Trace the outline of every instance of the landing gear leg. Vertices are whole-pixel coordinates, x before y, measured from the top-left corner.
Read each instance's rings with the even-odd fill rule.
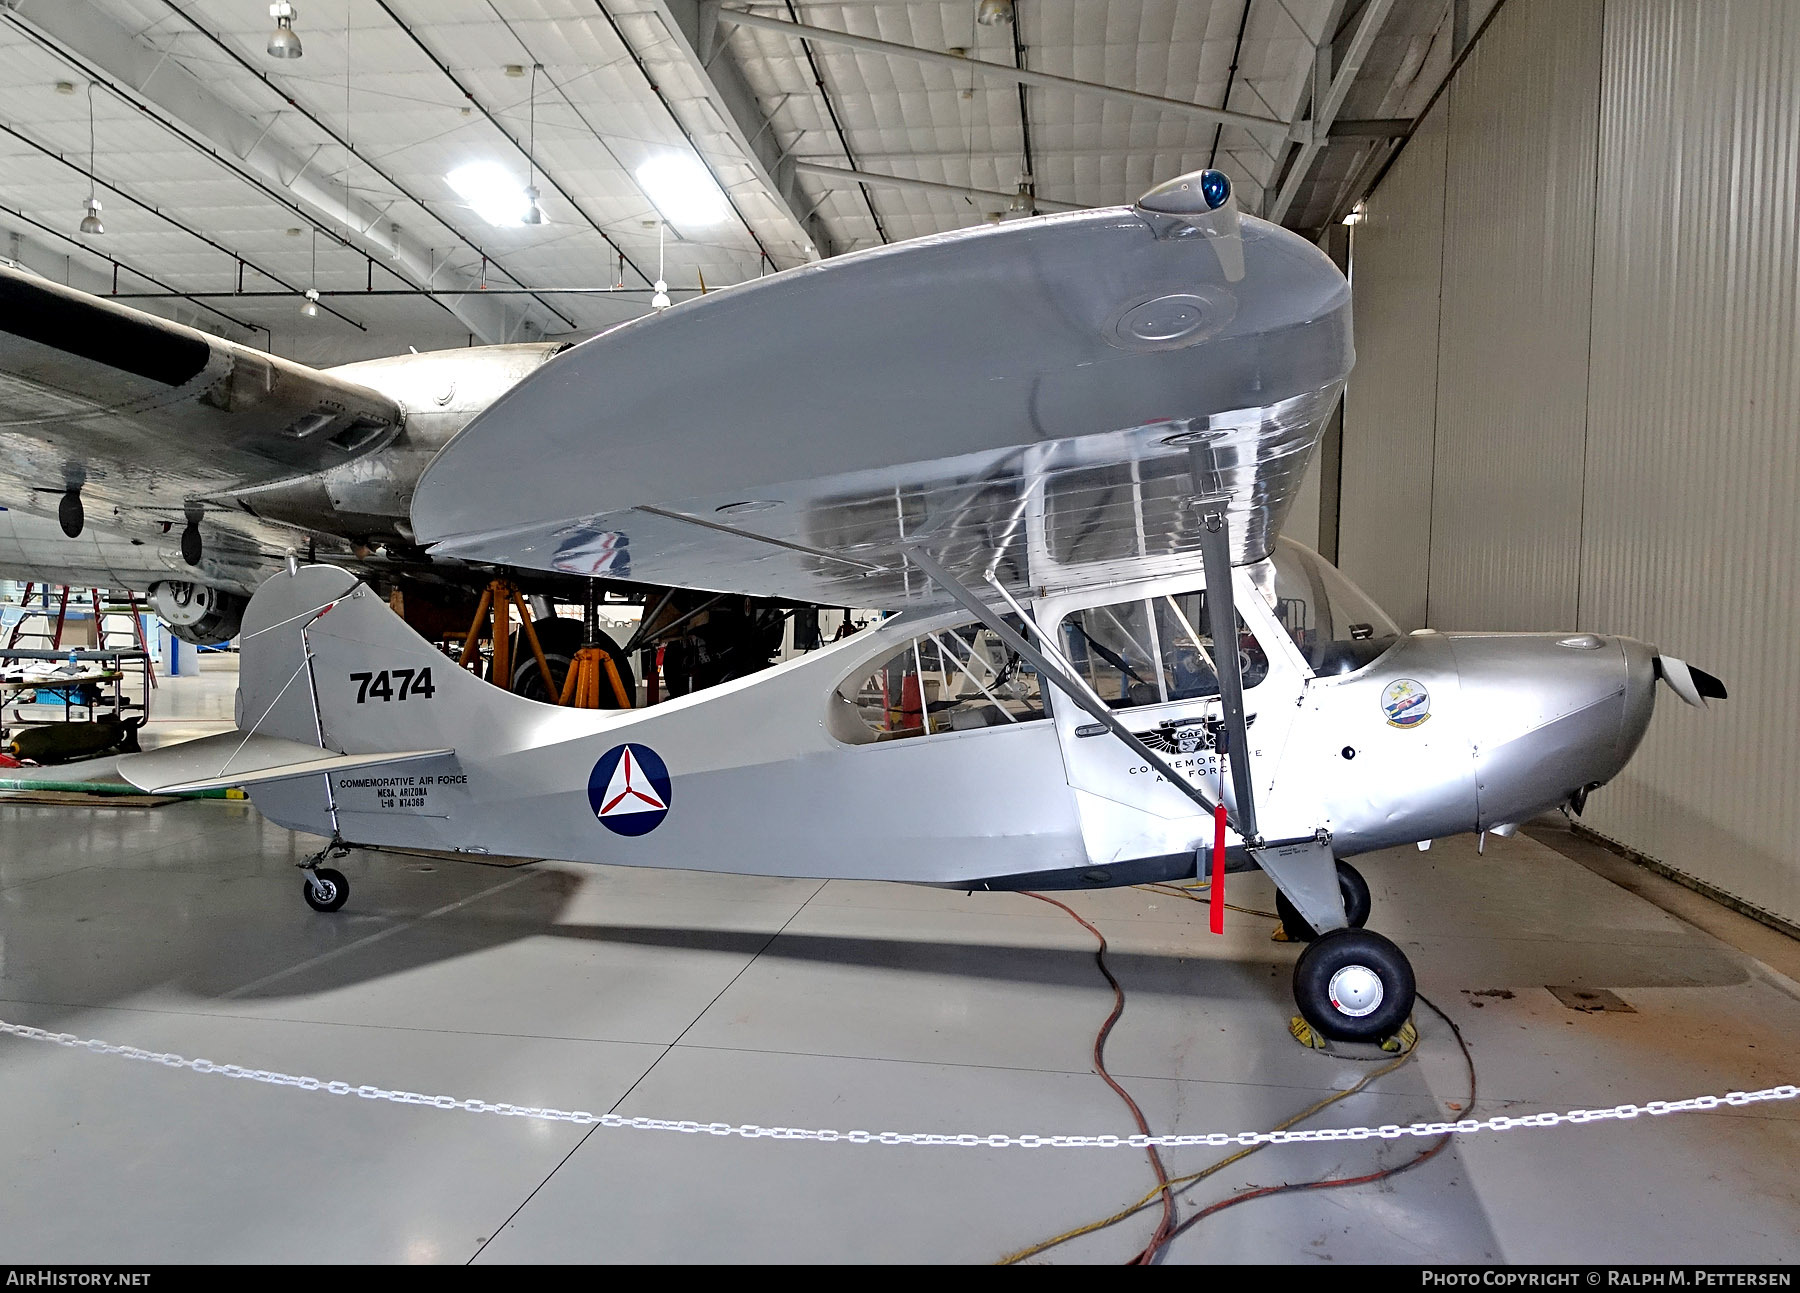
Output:
[[[303,895],[309,906],[320,912],[334,912],[344,907],[349,895],[349,882],[342,872],[321,865],[326,859],[347,857],[350,850],[340,839],[334,837],[325,847],[298,863],[304,874]]]
[[[1365,926],[1372,910],[1372,896],[1367,882],[1357,870],[1345,861],[1336,861],[1336,869],[1347,923],[1350,927],[1359,928]],[[1299,942],[1311,942],[1319,936],[1318,932],[1300,913],[1283,892],[1278,887],[1276,901],[1277,911],[1288,939]]]

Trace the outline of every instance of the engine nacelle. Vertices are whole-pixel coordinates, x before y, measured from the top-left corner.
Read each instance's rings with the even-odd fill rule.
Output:
[[[159,581],[149,588],[150,605],[180,640],[197,645],[215,645],[228,641],[239,633],[247,599],[238,594],[187,581]]]

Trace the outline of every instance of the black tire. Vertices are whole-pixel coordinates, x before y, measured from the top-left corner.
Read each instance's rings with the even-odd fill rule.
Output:
[[[574,654],[582,646],[583,630],[580,622],[567,618],[551,616],[534,621],[534,627],[553,678],[548,686],[544,684],[529,642],[521,632],[514,632],[511,689],[515,694],[547,703],[557,703]],[[603,632],[599,646],[611,657],[629,696],[635,692],[635,677],[626,657]],[[611,686],[603,681],[600,691],[601,708],[618,708]]]
[[[1293,986],[1295,1000],[1302,1016],[1321,1034],[1340,1041],[1376,1042],[1395,1034],[1411,1015],[1416,997],[1416,983],[1411,965],[1396,944],[1367,929],[1343,929],[1326,932],[1306,947],[1295,966]]]
[[[1346,862],[1339,860],[1336,864],[1348,925],[1353,928],[1365,927],[1372,910],[1372,896],[1366,880],[1356,869]],[[1285,931],[1290,939],[1301,942],[1312,942],[1319,935],[1278,888],[1276,898],[1277,911]]]
[[[323,898],[317,893],[311,880],[303,876],[303,894],[309,906],[320,912],[336,912],[344,906],[349,896],[349,884],[343,873],[334,869],[321,867],[312,873],[328,891]]]

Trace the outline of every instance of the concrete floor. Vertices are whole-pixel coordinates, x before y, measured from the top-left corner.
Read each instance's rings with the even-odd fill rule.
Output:
[[[219,1061],[457,1096],[705,1121],[945,1131],[1130,1132],[1127,1112],[1090,1068],[1093,1033],[1112,1005],[1086,933],[1064,914],[1025,896],[544,864],[513,868],[395,855],[353,855],[349,909],[323,917],[305,907],[292,863],[316,844],[268,824],[246,803],[190,802],[155,809],[0,805],[0,1018]],[[11,1165],[0,1181],[0,1253],[7,1261],[988,1261],[1132,1202],[1153,1184],[1141,1152],[926,1149],[747,1141],[534,1123],[304,1094],[0,1037],[0,1127]],[[1767,1086],[1800,1078],[1800,986],[1775,967],[1793,946],[1778,938],[1759,960],[1732,945],[1750,923],[1714,907],[1708,933],[1565,856],[1583,847],[1552,834],[1490,842],[1485,859],[1463,840],[1358,859],[1376,893],[1373,926],[1402,942],[1426,994],[1459,1022],[1478,1062],[1481,1112],[1525,1112]],[[1377,1185],[1262,1199],[1207,1220],[1174,1243],[1169,1261],[1768,1261],[1800,1258],[1800,1106],[1781,1104],[1686,1117],[1467,1137],[1425,1166]],[[1201,905],[1129,888],[1068,899],[1105,932],[1129,1000],[1107,1056],[1158,1132],[1265,1128],[1363,1075],[1365,1064],[1303,1051],[1287,1034],[1292,946],[1270,942],[1271,920],[1232,913],[1224,938],[1208,935]],[[1436,1118],[1468,1098],[1464,1064],[1445,1026],[1422,1009],[1418,1058],[1320,1118],[1341,1125]],[[1268,1148],[1188,1195],[1190,1210],[1247,1186],[1367,1172],[1416,1153],[1414,1142]],[[219,669],[164,685],[151,741],[228,726],[232,677]],[[1047,1254],[1054,1261],[1121,1261],[1155,1226],[1148,1213]],[[1547,984],[1612,988],[1636,1013],[1576,1014],[1545,990]],[[1272,894],[1260,877],[1233,877],[1232,900],[1266,909]],[[1171,1171],[1197,1171],[1216,1151],[1172,1152]]]

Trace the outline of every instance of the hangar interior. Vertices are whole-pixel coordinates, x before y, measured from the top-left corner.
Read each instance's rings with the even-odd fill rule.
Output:
[[[882,844],[792,770],[802,811],[719,817],[710,854],[661,868],[381,846],[329,860],[354,897],[323,913],[293,871],[321,846],[232,792],[107,798],[118,756],[0,771],[0,1120],[15,1151],[0,1197],[6,1259],[51,1263],[488,1262],[1791,1262],[1798,1253],[1800,1101],[1439,1137],[1161,1148],[849,1143],[594,1124],[599,1115],[739,1127],[1098,1137],[1410,1125],[1772,1090],[1800,1076],[1800,766],[1795,405],[1800,13],[1782,0],[727,0],[4,0],[0,12],[0,332],[42,345],[57,303],[97,298],[311,370],[450,351],[400,411],[462,410],[497,346],[544,364],[566,344],[661,325],[872,252],[1041,229],[1216,169],[1241,213],[1311,242],[1348,278],[1356,360],[1287,508],[1282,534],[1322,553],[1408,632],[1620,635],[1680,656],[1730,688],[1682,706],[1665,690],[1632,762],[1565,812],[1361,854],[1376,929],[1404,950],[1417,981],[1416,1033],[1388,1049],[1304,1037],[1287,981],[1299,951],[1268,876],[1233,874],[1223,935],[1210,931],[1206,876],[1050,892],[731,872],[750,837],[873,854]],[[171,439],[136,438],[141,470],[71,474],[26,448],[42,385],[0,366],[1,634],[65,584],[95,622],[122,598],[159,671],[134,731],[146,752],[238,732],[241,647],[192,652],[192,590],[236,608],[289,558],[416,574],[429,565],[405,511],[420,467],[476,410],[428,443],[378,536],[345,490],[296,521],[259,502],[182,512]],[[487,667],[515,690],[557,608],[573,636],[537,666],[576,709],[707,694],[880,623],[881,609],[716,604],[634,594],[612,552],[588,604],[519,573]],[[807,422],[818,357],[744,324],[715,351],[627,377],[674,401],[710,365],[757,364],[790,390],[796,443],[825,455],[842,428]],[[861,697],[874,749],[910,722],[941,741],[918,647],[908,675]],[[939,643],[937,697],[1001,692],[1005,673]],[[606,442],[529,462],[544,484],[606,480]],[[586,1114],[576,1122],[355,1098],[357,1088]],[[240,1067],[250,1080],[46,1041],[45,1033]],[[9,732],[67,709],[47,672],[34,707],[9,691]],[[981,770],[995,804],[1041,794],[1018,765]],[[653,623],[687,625],[683,659],[646,646]],[[1019,668],[1034,690],[996,723],[1044,713],[1045,674]],[[456,657],[472,596],[432,636]],[[381,594],[395,610],[430,601],[431,580]],[[925,820],[952,797],[947,786],[902,805]],[[255,1077],[348,1082],[348,1096]],[[599,423],[623,390],[586,392]],[[580,687],[575,655],[607,635]],[[618,431],[654,448],[669,427]]]

